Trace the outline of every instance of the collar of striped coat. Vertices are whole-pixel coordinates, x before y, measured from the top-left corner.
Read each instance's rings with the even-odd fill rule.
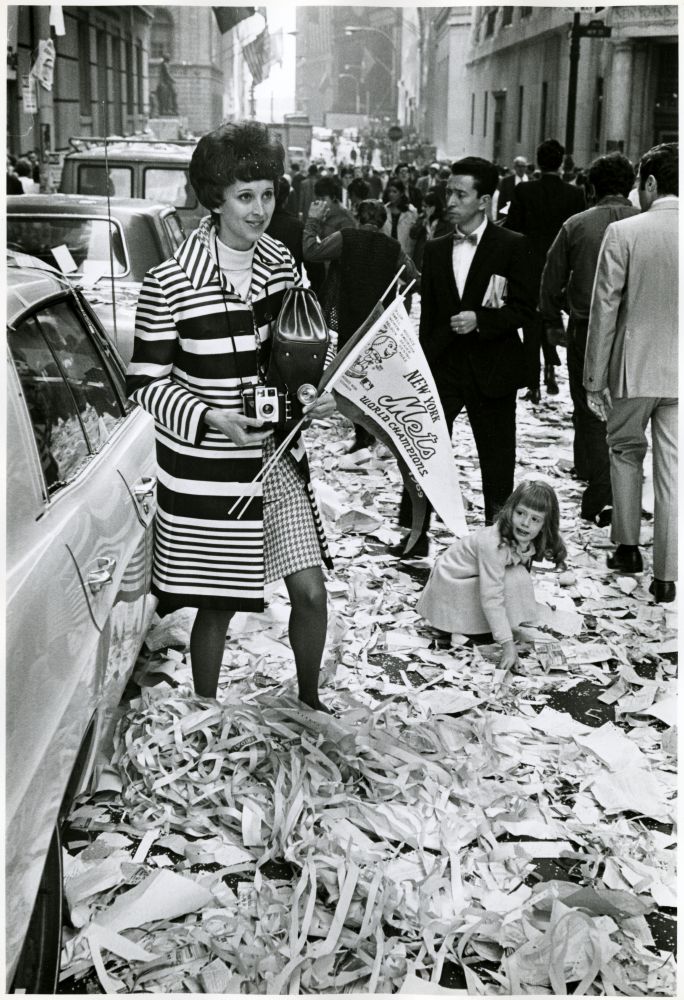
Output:
[[[211,242],[215,229],[210,215],[201,220],[199,225],[177,249],[173,255],[178,264],[183,270],[194,287],[198,289],[213,282],[220,282],[219,271],[211,249]],[[251,297],[255,299],[266,284],[273,265],[284,264],[283,246],[265,233],[260,238],[255,247],[251,288]]]

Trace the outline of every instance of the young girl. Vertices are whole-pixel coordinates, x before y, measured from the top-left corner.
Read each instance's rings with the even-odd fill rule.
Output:
[[[512,629],[522,622],[532,622],[539,617],[529,570],[531,560],[547,558],[559,565],[565,561],[566,548],[559,534],[559,505],[553,489],[543,481],[527,480],[519,484],[499,512],[496,523],[457,540],[439,556],[417,605],[418,612],[436,627],[445,631],[472,634],[491,632],[495,641],[503,645],[499,667],[507,670],[517,665],[518,657]]]

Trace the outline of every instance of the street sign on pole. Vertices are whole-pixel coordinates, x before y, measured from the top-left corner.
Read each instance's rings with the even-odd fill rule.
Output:
[[[387,133],[389,140],[396,143],[400,141],[403,137],[403,132],[402,128],[398,125],[394,125],[389,128]]]
[[[611,26],[606,26],[602,21],[596,20],[592,20],[586,25],[580,26],[579,31],[581,37],[598,38],[606,38],[611,36],[612,30]]]

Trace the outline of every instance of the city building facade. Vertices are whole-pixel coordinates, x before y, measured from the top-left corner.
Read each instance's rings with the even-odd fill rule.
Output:
[[[469,92],[467,86],[466,67],[473,8],[469,7],[421,8],[424,42],[422,63],[424,74],[421,105],[422,119],[421,130],[436,147],[436,155],[441,159],[453,160],[471,153],[469,142]]]
[[[139,131],[145,126],[149,109],[148,57],[151,15],[150,8],[139,6],[89,6],[61,8],[63,27],[50,24],[51,7],[35,5],[20,6],[10,5],[8,10],[7,149],[16,155],[39,149],[45,154],[67,149],[69,137],[83,135],[125,134]],[[46,73],[51,80],[51,90],[30,79],[30,71],[42,41],[54,44],[54,58]]]
[[[160,110],[155,106],[155,93],[164,56],[168,56],[168,67],[175,86],[178,110],[177,114],[190,133],[199,135],[218,125],[223,120],[223,100],[224,78],[222,59],[222,37],[211,6],[155,6],[150,8],[153,12],[150,36],[150,94],[153,116]]]
[[[468,151],[509,166],[518,154],[533,160],[535,147],[544,139],[552,136],[564,142],[567,121],[570,68],[570,35],[574,8],[517,6],[474,7],[466,65],[466,82],[469,111],[466,133]],[[607,37],[582,37],[579,44],[573,156],[576,166],[586,166],[596,155],[618,149],[635,160],[656,142],[677,138],[677,106],[678,26],[676,5],[581,8],[581,26],[601,22]]]

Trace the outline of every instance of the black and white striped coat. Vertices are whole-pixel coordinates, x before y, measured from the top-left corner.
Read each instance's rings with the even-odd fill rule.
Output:
[[[209,251],[213,230],[210,218],[206,218],[168,260],[148,271],[138,299],[134,349],[127,373],[128,394],[154,417],[157,431],[158,503],[152,588],[164,611],[184,607],[262,611],[264,582],[262,486],[252,482],[262,466],[262,446],[239,447],[219,432],[204,425],[203,416],[211,407],[242,411],[241,388],[257,383],[257,332],[264,365],[269,352],[271,325],[278,315],[285,291],[299,281],[293,257],[283,244],[264,234],[255,246],[249,305],[226,282]],[[325,564],[331,563],[304,456],[302,463]],[[239,497],[253,497],[241,518],[227,513]]]

